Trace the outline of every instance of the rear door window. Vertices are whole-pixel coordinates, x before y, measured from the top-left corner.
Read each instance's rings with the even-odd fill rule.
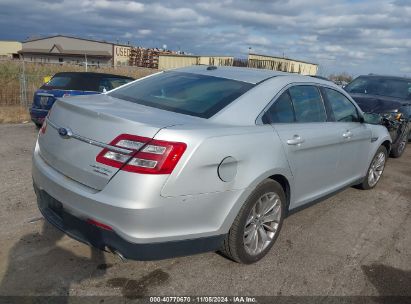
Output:
[[[322,88],[331,107],[334,115],[335,121],[340,122],[358,122],[359,118],[358,113],[356,108],[349,99],[339,92],[335,90],[328,88]]]
[[[265,114],[267,123],[291,123],[295,121],[294,112],[292,101],[287,90],[278,98]]]
[[[295,116],[297,122],[305,123],[310,122],[325,122],[327,119],[325,108],[321,96],[317,87],[309,85],[300,85],[289,88],[289,92],[294,106]]]

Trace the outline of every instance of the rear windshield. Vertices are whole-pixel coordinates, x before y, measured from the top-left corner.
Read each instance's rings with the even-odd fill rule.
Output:
[[[112,77],[97,77],[92,75],[80,74],[75,75],[56,75],[48,82],[41,87],[41,89],[49,90],[53,89],[66,90],[91,91],[99,92],[103,92],[111,90],[119,86],[127,83],[133,80],[132,79],[110,76]]]
[[[172,72],[170,71],[149,77],[109,93],[110,96],[136,103],[165,110],[204,118],[208,118],[212,116],[250,89],[254,85],[249,83],[216,77],[180,72]]]

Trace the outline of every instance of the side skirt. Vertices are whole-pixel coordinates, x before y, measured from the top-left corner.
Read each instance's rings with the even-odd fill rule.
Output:
[[[361,184],[364,179],[365,178],[361,178],[344,187],[330,193],[313,201],[307,203],[301,206],[299,206],[290,210],[288,210],[286,217],[312,206],[329,198],[351,187]]]

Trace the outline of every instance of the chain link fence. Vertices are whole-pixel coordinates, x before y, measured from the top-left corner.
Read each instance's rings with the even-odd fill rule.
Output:
[[[31,105],[35,91],[44,83],[46,77],[50,77],[59,72],[85,72],[85,66],[63,64],[41,63],[29,63],[17,60],[0,60],[0,107],[5,106],[18,106],[27,108]],[[128,76],[137,79],[148,75],[158,71],[155,69],[121,66],[123,67],[88,67],[88,71],[114,74]]]

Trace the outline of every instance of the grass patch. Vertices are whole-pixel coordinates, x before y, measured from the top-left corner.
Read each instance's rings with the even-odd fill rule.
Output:
[[[27,122],[31,120],[29,112],[27,108],[19,106],[0,106],[0,123],[16,123]]]

